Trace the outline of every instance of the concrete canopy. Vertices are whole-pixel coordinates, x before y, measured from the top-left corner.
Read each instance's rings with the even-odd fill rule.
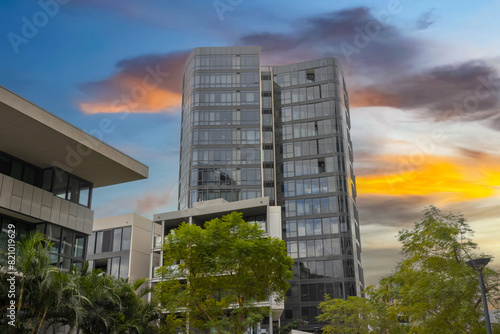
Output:
[[[0,86],[0,150],[41,168],[55,166],[93,183],[94,187],[100,187],[148,178],[148,167],[68,123],[4,88]]]

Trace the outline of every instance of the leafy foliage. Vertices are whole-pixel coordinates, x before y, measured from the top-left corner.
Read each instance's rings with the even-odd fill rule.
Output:
[[[288,324],[277,328],[277,334],[288,334],[293,330],[295,330],[299,328],[302,324],[303,320],[301,319],[295,319],[295,320],[289,323]]]
[[[151,323],[159,318],[159,311],[152,304],[144,302],[140,299],[147,291],[138,294],[138,289],[146,280],[140,280],[132,285],[128,280],[114,278],[100,271],[87,271],[88,263],[80,273],[75,270],[64,272],[50,265],[49,247],[50,243],[45,234],[33,233],[17,244],[16,267],[18,274],[16,278],[16,327],[7,324],[8,318],[4,317],[0,318],[0,332],[5,333],[43,333],[48,332],[50,327],[57,328],[65,325],[71,333],[74,329],[78,333],[155,333],[157,328]],[[4,283],[9,275],[6,271],[1,271],[0,298],[1,305],[8,305],[7,292],[8,287]]]
[[[164,246],[164,265],[159,271],[164,280],[157,285],[157,298],[171,314],[179,314],[177,318],[170,317],[171,321],[189,321],[189,327],[208,330],[213,329],[219,332],[228,330],[240,333],[269,315],[270,310],[265,307],[259,307],[256,302],[266,300],[271,294],[276,299],[282,301],[289,286],[288,281],[292,275],[290,269],[294,261],[287,256],[285,242],[276,238],[266,237],[263,230],[256,224],[248,223],[243,220],[241,213],[234,213],[206,222],[204,228],[191,224],[184,223],[170,233]]]
[[[346,301],[338,300],[330,300],[323,303],[320,319],[329,323],[324,329],[326,333],[337,333],[340,328],[345,328],[345,333],[364,333],[369,327],[376,332],[407,333],[485,333],[485,328],[477,272],[465,263],[468,259],[489,256],[482,254],[474,255],[478,248],[472,240],[473,232],[463,215],[454,213],[444,214],[438,209],[432,206],[425,210],[423,219],[415,223],[413,229],[400,231],[398,238],[402,245],[403,260],[398,263],[393,273],[381,279],[379,287],[371,287],[365,292],[370,299],[350,298]],[[486,288],[488,302],[496,308],[500,305],[500,289],[499,274],[488,267],[483,272]],[[408,322],[400,325],[397,319],[404,319]],[[335,316],[333,310],[339,310]]]

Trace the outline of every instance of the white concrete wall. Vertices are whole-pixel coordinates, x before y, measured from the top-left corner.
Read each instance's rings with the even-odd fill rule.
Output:
[[[124,215],[96,219],[94,222],[94,231],[130,226],[132,227],[131,238],[129,266],[129,276],[132,281],[142,278],[149,278],[149,269],[151,249],[151,235],[152,221],[142,216],[135,214],[128,214]],[[155,233],[157,237],[161,234]]]

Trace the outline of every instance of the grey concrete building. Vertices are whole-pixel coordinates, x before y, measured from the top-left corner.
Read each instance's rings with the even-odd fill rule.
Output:
[[[363,287],[363,274],[360,257],[361,250],[357,209],[352,145],[350,137],[350,117],[348,95],[342,70],[337,60],[331,57],[282,66],[261,66],[259,47],[195,48],[188,57],[184,70],[179,188],[179,210],[193,208],[197,202],[221,198],[231,202],[268,196],[270,205],[281,206],[283,236],[287,243],[289,255],[295,259],[294,273],[282,320],[304,319],[303,329],[312,330],[316,327],[317,306],[326,293],[337,299],[359,294]]]
[[[133,213],[122,215],[96,219],[94,222],[93,232],[89,239],[87,251],[87,258],[89,262],[89,269],[101,269],[113,276],[123,278],[128,278],[132,281],[144,278],[149,278],[150,272],[149,266],[151,251],[151,220],[142,216]],[[158,231],[155,236],[160,236]]]
[[[54,244],[50,251],[52,264],[63,269],[68,269],[73,265],[80,267],[85,259],[87,240],[92,231],[93,226],[94,212],[91,208],[92,194],[94,188],[108,186],[148,178],[148,167],[102,142],[15,94],[0,86],[0,243],[3,248],[8,238],[9,226],[15,225],[18,240],[31,230],[36,230],[48,235]]]

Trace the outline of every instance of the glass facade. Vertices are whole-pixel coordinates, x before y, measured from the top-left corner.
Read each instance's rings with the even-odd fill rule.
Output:
[[[54,195],[67,200],[90,208],[93,185],[89,182],[75,176],[58,168],[54,167],[43,169],[16,158],[3,152],[0,152],[0,173],[4,174],[39,188],[41,188],[54,194]]]
[[[191,208],[195,202],[223,197],[229,201],[268,196],[271,204],[281,206],[283,234],[290,256],[295,259],[294,274],[282,318],[282,325],[294,319],[302,319],[305,324],[304,329],[313,329],[316,325],[317,306],[325,294],[340,298],[359,294],[363,287],[363,275],[360,258],[361,251],[353,163],[348,96],[341,68],[336,59],[328,58],[281,66],[259,66],[259,47],[231,47],[227,48],[200,48],[193,50],[187,61],[184,76],[180,166],[179,209]]]
[[[89,238],[87,254],[92,260],[89,260],[89,269],[100,269],[118,278],[128,278],[129,276],[130,244],[131,244],[131,226],[127,227],[122,227],[106,230],[94,231]]]
[[[190,208],[195,202],[219,198],[234,201],[262,197],[261,159],[260,154],[261,132],[260,123],[260,67],[258,48],[204,48],[195,50],[188,59],[185,68],[183,87],[183,92],[179,200],[179,209]]]
[[[295,259],[293,270],[294,274],[282,318],[285,323],[294,319],[302,319],[307,326],[317,326],[318,305],[327,293],[333,298],[345,298],[352,295],[359,295],[363,282],[360,258],[359,228],[357,217],[351,143],[348,98],[341,68],[334,59],[329,58],[282,66],[273,67],[273,88],[277,151],[276,158],[279,168],[277,174],[277,203],[282,207],[283,233],[290,256]]]

